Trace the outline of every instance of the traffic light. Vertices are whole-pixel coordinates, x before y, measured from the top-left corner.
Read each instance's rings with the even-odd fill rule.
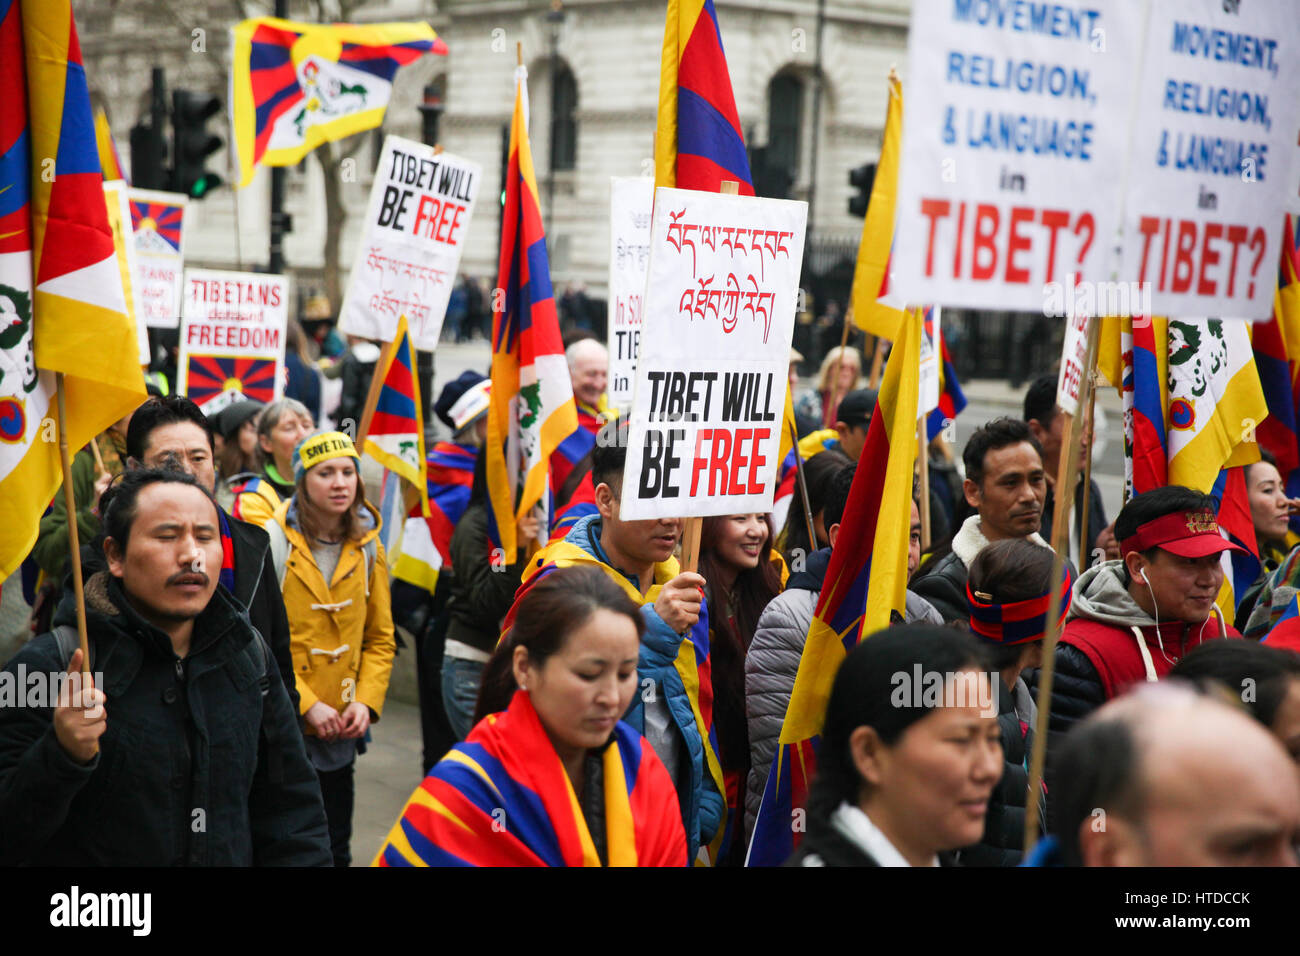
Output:
[[[848,209],[851,216],[865,217],[867,211],[872,188],[877,169],[877,163],[868,163],[850,170],[849,177],[849,183],[856,190],[856,194],[850,197]]]
[[[139,188],[165,190],[169,188],[169,172],[166,166],[166,144],[161,130],[142,122],[134,126],[130,132],[131,176],[133,185]]]
[[[209,119],[221,111],[221,102],[216,96],[185,90],[175,90],[173,94],[172,125],[172,162],[170,187],[172,191],[185,194],[195,199],[201,199],[223,182],[222,176],[205,169],[207,158],[223,146],[221,138],[208,132],[206,125]]]

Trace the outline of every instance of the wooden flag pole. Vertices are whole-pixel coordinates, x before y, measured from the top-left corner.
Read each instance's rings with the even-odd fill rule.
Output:
[[[873,390],[878,388],[882,371],[885,351],[887,342],[884,338],[877,336],[874,349],[874,352],[868,385]]]
[[[1066,452],[1058,464],[1058,468],[1051,547],[1054,553],[1050,582],[1051,588],[1046,626],[1042,647],[1042,664],[1039,674],[1038,712],[1028,778],[1023,852],[1027,857],[1037,840],[1040,824],[1040,794],[1048,731],[1054,669],[1054,654],[1058,640],[1061,603],[1060,587],[1063,580],[1066,555],[1069,545],[1068,517],[1071,512],[1076,484],[1068,479],[1077,473],[1080,454],[1079,444],[1073,437],[1073,416],[1063,412],[1065,418],[1062,434],[1062,449]],[[1085,409],[1092,399],[1093,387],[1092,373],[1096,365],[1101,322],[1093,320],[1088,323],[1085,371],[1081,384],[1080,407]]]
[[[794,422],[787,423],[791,433],[792,449],[796,459],[797,483],[800,489],[804,516],[807,525],[810,550],[818,550],[818,543],[811,509],[804,468],[804,463],[798,445],[798,437]]]
[[[681,543],[682,555],[680,564],[683,571],[695,572],[698,568],[699,550],[702,525],[702,518],[694,517],[685,519]],[[738,181],[725,180],[720,183],[719,194],[735,196],[739,195],[739,185]]]
[[[823,425],[827,428],[834,427],[838,405],[843,397],[840,393],[839,381],[844,364],[850,321],[847,311],[843,318],[842,334],[839,348],[840,350],[833,382],[829,385],[830,398],[824,411]]]
[[[926,436],[927,428],[926,418],[922,415],[917,422],[917,465],[919,473],[919,508],[921,527],[921,543],[922,553],[927,552],[931,545],[931,516],[929,490],[928,460]]]
[[[96,465],[97,471],[100,474],[106,473],[106,468],[100,450],[98,449],[97,436],[91,440],[90,445]]]
[[[77,514],[66,428],[67,420],[64,375],[60,371],[56,376],[56,386],[59,446],[69,541],[69,558],[72,571],[79,642],[82,653],[82,673],[90,675],[89,652],[83,580],[80,559],[80,546],[77,522]]]
[[[1096,383],[1094,379],[1084,420],[1083,433],[1088,439],[1083,451],[1083,466],[1082,483],[1083,493],[1080,521],[1079,561],[1077,567],[1081,573],[1090,566],[1089,528],[1092,468],[1092,436],[1095,424]],[[1090,374],[1095,376],[1095,371]]]

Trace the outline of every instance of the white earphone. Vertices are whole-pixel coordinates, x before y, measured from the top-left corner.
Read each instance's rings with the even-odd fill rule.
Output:
[[[1145,572],[1144,568],[1139,571],[1140,575],[1143,579],[1147,586],[1149,590],[1151,590],[1151,586]]]
[[[1173,663],[1164,650],[1158,614],[1158,606],[1155,601],[1153,589],[1145,572],[1145,568],[1141,568],[1139,573],[1151,594],[1154,614],[1153,614],[1156,625],[1156,634],[1159,648],[1166,661]]]

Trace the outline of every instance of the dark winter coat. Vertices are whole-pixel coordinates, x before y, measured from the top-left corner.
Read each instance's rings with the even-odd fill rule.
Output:
[[[331,854],[319,785],[305,752],[295,714],[276,669],[267,670],[265,652],[242,607],[221,586],[195,622],[189,655],[178,659],[168,636],[138,615],[128,603],[118,580],[101,571],[86,584],[87,619],[94,671],[102,676],[107,725],[96,756],[84,766],[70,758],[56,739],[52,707],[0,707],[0,865],[113,866],[329,865]],[[33,640],[5,668],[46,673],[62,669],[54,636],[48,633]],[[55,624],[70,623],[61,611]]]

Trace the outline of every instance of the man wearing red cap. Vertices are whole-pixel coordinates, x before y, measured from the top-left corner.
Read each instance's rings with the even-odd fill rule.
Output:
[[[1238,548],[1220,534],[1215,514],[1218,505],[1212,497],[1182,486],[1165,486],[1131,499],[1120,513],[1114,526],[1122,557],[1096,566],[1080,575],[1055,655],[1055,675],[1050,706],[1049,754],[1056,750],[1061,735],[1079,720],[1135,683],[1161,679],[1187,651],[1207,640],[1242,636],[1224,621],[1215,603],[1224,579],[1221,552]]]

